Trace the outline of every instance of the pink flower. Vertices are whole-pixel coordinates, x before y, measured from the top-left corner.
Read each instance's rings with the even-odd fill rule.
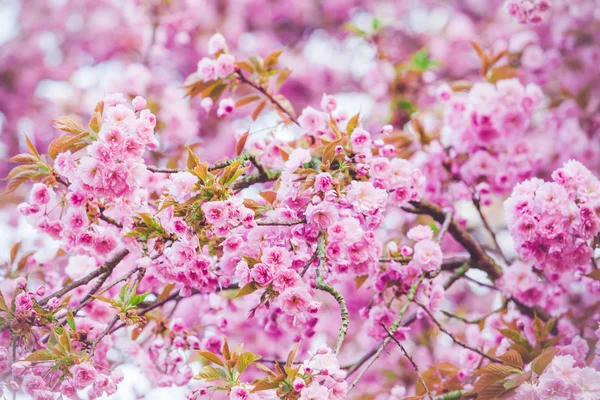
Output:
[[[214,201],[212,202],[207,202],[202,205],[201,208],[204,214],[207,223],[214,225],[223,225],[227,223],[228,215],[228,209],[226,204],[222,201]]]
[[[235,71],[235,59],[232,55],[228,54],[221,54],[216,61],[216,73],[219,78],[225,78],[231,74]]]
[[[269,247],[264,249],[261,257],[261,261],[275,270],[278,270],[284,268],[288,268],[291,264],[291,260],[290,255],[288,250],[282,247]]]
[[[73,377],[73,384],[77,390],[81,390],[93,384],[96,379],[98,375],[96,370],[91,364],[87,363],[83,363],[77,364],[71,367],[70,371]]]
[[[309,293],[304,287],[292,287],[285,290],[279,297],[281,307],[285,313],[293,317],[295,325],[306,322],[306,314],[312,301]]]
[[[311,158],[310,150],[303,149],[299,149],[295,149],[290,155],[288,161],[285,162],[286,171],[291,172],[295,171],[302,166],[302,164],[310,162]]]
[[[178,202],[182,203],[186,201],[194,195],[195,193],[194,187],[198,181],[197,177],[189,172],[185,171],[171,175],[170,184],[167,185],[169,190],[169,194]]]
[[[357,152],[361,152],[370,149],[371,145],[371,138],[370,133],[360,128],[356,128],[352,133],[350,137],[350,141],[352,145],[353,150]]]
[[[217,53],[226,49],[226,41],[223,35],[219,33],[214,33],[211,37],[208,42],[208,50],[209,54],[213,55]]]
[[[440,246],[436,243],[430,240],[426,239],[420,241],[415,244],[414,249],[414,253],[413,260],[419,265],[426,271],[431,272],[436,270],[441,267],[443,255]]]
[[[419,225],[412,228],[406,233],[408,238],[415,241],[419,241],[433,238],[433,231],[430,226],[424,225]]]
[[[94,244],[94,248],[98,253],[106,255],[112,252],[117,246],[117,240],[113,235],[105,233],[105,234],[100,236],[96,239]]]
[[[70,379],[66,379],[61,383],[60,388],[61,393],[66,397],[71,398],[75,398],[77,394],[77,390],[72,380]]]
[[[325,229],[333,224],[339,217],[338,211],[336,207],[333,203],[327,201],[323,201],[315,206],[311,204],[307,208],[305,213],[307,221],[309,224],[313,225],[319,229]]]
[[[309,133],[314,133],[325,128],[326,120],[326,115],[318,111],[311,107],[307,107],[302,110],[302,114],[298,117],[298,121],[301,127]]]
[[[265,286],[273,280],[273,273],[271,268],[267,265],[261,263],[257,263],[251,270],[251,274],[254,280],[261,286]]]
[[[233,99],[231,98],[224,98],[219,102],[219,106],[217,111],[217,115],[219,118],[223,118],[227,116],[232,113],[235,108],[235,103]]]
[[[147,102],[144,98],[140,96],[136,96],[132,101],[132,106],[133,106],[135,111],[139,111],[146,107]]]
[[[40,205],[44,205],[49,203],[51,199],[51,192],[49,188],[45,185],[41,183],[35,183],[32,188],[30,198],[30,202],[36,204]]]
[[[324,192],[325,192],[329,191],[332,187],[333,179],[329,173],[319,173],[315,178],[314,188],[319,191]]]
[[[234,386],[231,390],[229,398],[231,400],[252,400],[253,397],[248,389],[245,388],[240,386]]]
[[[330,95],[324,94],[323,94],[321,102],[321,109],[326,112],[330,112],[334,111],[337,107],[337,103],[334,97]]]
[[[21,293],[17,295],[16,300],[16,311],[21,313],[29,311],[32,307],[32,301],[31,296],[27,293]]]
[[[387,192],[381,189],[375,188],[371,182],[365,182],[353,181],[350,189],[348,192],[347,196],[349,203],[353,206],[356,211],[364,214],[368,214],[383,210],[387,201]]]
[[[312,382],[310,386],[306,387],[301,390],[301,395],[300,400],[322,400],[329,399],[329,392],[326,387],[320,385],[316,382]]]
[[[197,72],[203,81],[210,81],[216,79],[217,75],[217,71],[216,64],[213,60],[207,57],[204,57],[198,62],[197,67]]]
[[[285,290],[289,288],[297,285],[301,280],[300,275],[296,271],[289,269],[281,270],[276,273],[273,280],[273,285],[279,292],[283,292]]]

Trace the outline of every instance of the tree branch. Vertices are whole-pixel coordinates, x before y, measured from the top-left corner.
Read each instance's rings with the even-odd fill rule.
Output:
[[[338,290],[324,282],[321,269],[324,264],[325,256],[325,241],[324,232],[322,231],[319,235],[316,252],[318,261],[317,270],[316,268],[317,278],[316,287],[320,290],[327,292],[333,296],[340,306],[341,320],[341,325],[334,350],[335,354],[339,354],[342,345],[349,326],[349,312],[344,297]]]

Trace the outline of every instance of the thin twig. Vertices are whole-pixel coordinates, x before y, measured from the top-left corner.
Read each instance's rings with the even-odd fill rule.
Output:
[[[458,345],[464,348],[475,352],[479,354],[483,357],[493,362],[503,364],[503,361],[480,350],[470,346],[456,338],[456,337],[447,331],[425,306],[421,304],[415,300],[415,304],[419,305],[428,315],[432,321],[438,328],[438,329],[446,334]]]
[[[88,283],[93,279],[105,273],[111,272],[129,253],[129,249],[124,249],[116,253],[114,257],[109,260],[103,265],[92,272],[86,276],[78,280],[72,282],[56,292],[44,298],[38,302],[42,306],[46,304],[51,299],[55,297],[59,298],[70,291],[80,286],[84,285]]]
[[[249,85],[261,93],[268,98],[270,102],[276,106],[279,110],[287,115],[289,119],[297,125],[300,126],[299,122],[296,119],[286,108],[282,106],[280,102],[277,100],[261,86],[248,79],[239,69],[237,74],[241,81]]]
[[[407,296],[407,300],[399,312],[399,314],[390,331],[393,336],[396,333],[400,326],[402,318],[411,303],[413,302],[418,288],[422,282],[425,276],[421,274],[411,288]],[[375,352],[373,356],[363,369],[360,372],[348,389],[348,391],[352,390],[357,384],[367,371],[374,363],[379,357],[383,351],[385,347],[389,342],[391,340],[389,336],[387,336]]]
[[[288,221],[255,221],[257,226],[292,226],[301,224],[306,223],[306,219],[296,219],[298,220]]]
[[[417,365],[404,347],[399,340],[394,337],[389,331],[383,322],[381,325],[386,332],[389,338],[393,341],[399,346],[401,350],[412,365],[417,375],[419,381],[426,393],[430,400],[434,400],[421,374]]]
[[[500,246],[495,233],[489,224],[487,220],[482,211],[479,198],[478,199],[474,193],[473,196],[473,203],[475,206],[482,221],[485,228],[488,232],[492,238],[493,242],[498,253],[507,265],[510,265],[510,262],[504,254]]]

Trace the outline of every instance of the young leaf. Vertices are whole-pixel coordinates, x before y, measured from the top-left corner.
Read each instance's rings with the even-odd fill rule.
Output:
[[[215,354],[209,351],[205,350],[197,350],[196,352],[201,356],[214,363],[221,366],[225,367],[225,363]]]
[[[249,133],[249,131],[246,131],[240,138],[237,143],[236,146],[236,154],[237,156],[241,155],[244,149]]]
[[[240,374],[244,372],[253,362],[261,358],[261,357],[253,353],[249,352],[246,352],[241,354],[237,362],[237,368]]]
[[[554,357],[557,353],[559,349],[555,348],[551,348],[546,350],[532,361],[531,366],[532,371],[538,375],[541,375],[545,369],[550,363]]]
[[[76,331],[76,327],[74,319],[74,316],[71,310],[67,310],[66,321],[70,328],[74,331]]]
[[[256,282],[252,281],[253,282],[250,282],[240,289],[238,293],[233,298],[237,298],[245,296],[254,292],[259,288],[258,284]]]
[[[39,160],[41,160],[41,157],[39,153],[31,141],[29,137],[25,134],[26,145],[31,154],[37,158]]]
[[[52,361],[58,358],[57,357],[56,355],[50,351],[45,349],[41,349],[43,350],[38,350],[34,352],[25,358],[24,361],[33,362],[37,362]]]
[[[200,371],[195,377],[195,379],[200,379],[208,381],[212,381],[222,379],[221,370],[210,366],[204,366]]]
[[[348,135],[351,135],[352,133],[358,125],[359,123],[360,116],[360,112],[359,112],[350,119],[347,125],[347,131]]]

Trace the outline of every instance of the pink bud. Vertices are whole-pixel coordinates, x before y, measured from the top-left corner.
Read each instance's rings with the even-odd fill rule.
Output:
[[[174,318],[171,323],[171,330],[174,332],[178,333],[184,330],[184,323],[183,319],[179,318]]]
[[[43,284],[36,289],[36,295],[41,297],[45,295],[46,293],[46,288]]]
[[[132,104],[136,112],[141,110],[146,107],[147,102],[144,98],[140,96],[137,96],[132,100]]]
[[[403,257],[408,257],[412,256],[414,251],[413,250],[411,247],[407,246],[403,246],[401,249],[401,253]]]
[[[358,176],[363,176],[367,175],[370,169],[371,168],[367,165],[361,163],[356,165],[356,172]]]
[[[393,155],[395,151],[395,147],[392,145],[385,145],[381,150],[380,152],[382,156],[388,157]]]
[[[15,381],[13,380],[8,383],[8,386],[7,386],[10,391],[14,393],[18,392],[20,389],[19,384]]]
[[[387,136],[388,135],[390,135],[393,131],[393,126],[391,125],[384,125],[382,129],[382,133]]]
[[[340,154],[344,153],[344,149],[341,145],[337,145],[336,147],[335,145],[334,151],[336,154]]]
[[[203,98],[200,103],[201,108],[207,113],[209,113],[214,103],[212,99],[213,98],[207,97],[205,98]]]
[[[15,283],[18,288],[25,289],[27,286],[27,282],[26,278],[22,277],[19,277],[15,279]]]

